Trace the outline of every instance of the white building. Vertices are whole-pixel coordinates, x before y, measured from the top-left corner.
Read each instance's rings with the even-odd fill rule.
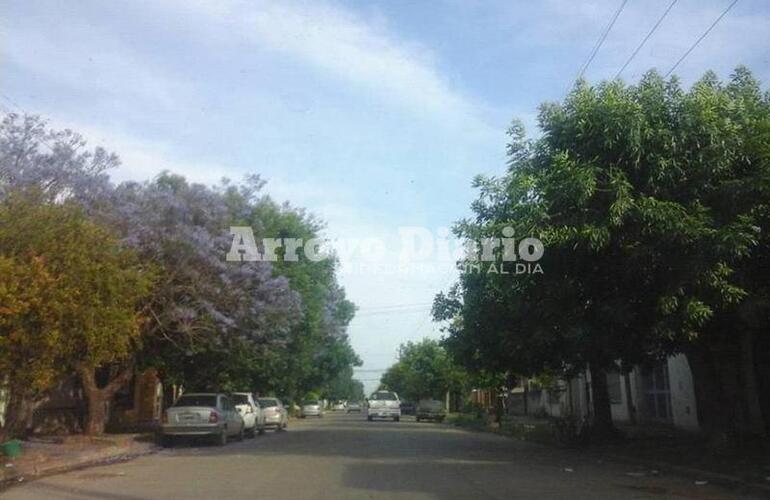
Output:
[[[607,379],[613,420],[617,422],[655,423],[672,425],[677,428],[689,431],[695,431],[699,429],[695,396],[691,371],[685,355],[675,355],[651,368],[637,367],[627,375],[616,373],[608,374]],[[529,395],[527,412],[532,415],[543,414],[557,417],[570,415],[589,416],[592,410],[591,399],[591,375],[587,372],[569,381],[559,381],[551,387],[543,390],[530,390]],[[521,406],[517,403],[514,412],[521,413]]]

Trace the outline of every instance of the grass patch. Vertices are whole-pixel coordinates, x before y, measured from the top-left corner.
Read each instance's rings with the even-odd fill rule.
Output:
[[[549,444],[560,444],[551,422],[545,419],[510,417],[504,417],[502,423],[499,425],[488,417],[469,413],[454,413],[447,416],[446,422],[460,428],[496,433],[516,439]]]

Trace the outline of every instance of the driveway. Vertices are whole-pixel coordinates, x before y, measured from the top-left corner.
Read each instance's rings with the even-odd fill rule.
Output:
[[[293,421],[287,432],[269,432],[263,436],[221,448],[191,443],[128,462],[55,476],[13,488],[2,495],[9,500],[36,499],[105,499],[109,500],[262,498],[272,500],[311,498],[316,499],[395,499],[399,498],[434,499],[616,499],[623,498],[650,499],[681,498],[703,499],[748,498],[708,484],[699,486],[691,479],[663,475],[638,477],[633,467],[598,460],[576,452],[553,449],[489,434],[464,431],[440,424],[422,423],[406,418],[399,422],[367,422],[362,415],[345,415],[328,412],[324,418]]]

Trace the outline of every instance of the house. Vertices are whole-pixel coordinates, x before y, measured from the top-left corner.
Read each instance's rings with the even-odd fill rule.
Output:
[[[699,431],[699,426],[692,374],[687,359],[684,355],[674,355],[652,366],[638,366],[626,375],[618,373],[606,374],[613,421],[620,423],[661,424],[688,431]],[[528,390],[524,390],[524,383],[504,395],[508,413],[563,417],[571,415],[588,419],[592,411],[592,397],[590,372],[586,371],[569,380],[558,379],[549,387],[541,387],[527,382]],[[490,391],[476,390],[470,394],[471,401],[487,408],[494,407],[495,397]]]
[[[164,397],[162,384],[155,369],[148,369],[142,372],[136,373],[130,382],[116,394],[112,403],[108,427],[112,430],[124,431],[129,430],[151,430],[159,423],[162,415]]]
[[[149,369],[142,372],[137,372],[130,382],[115,395],[108,408],[108,429],[117,431],[136,430],[149,430],[154,428],[160,420],[163,406],[163,388],[155,369]],[[33,412],[30,426],[26,431],[33,434],[69,434],[82,432],[86,410],[86,406],[81,385],[77,377],[69,376],[61,379],[54,388],[47,393],[45,399]],[[8,396],[8,391],[0,387],[0,425],[2,425]]]

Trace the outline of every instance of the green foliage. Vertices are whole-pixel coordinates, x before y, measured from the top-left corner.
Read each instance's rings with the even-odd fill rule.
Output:
[[[37,192],[11,193],[0,204],[0,305],[0,371],[9,375],[12,390],[35,393],[49,389],[61,374],[81,369],[92,369],[127,360],[141,342],[141,318],[139,307],[148,294],[155,276],[153,269],[139,263],[134,253],[122,247],[112,233],[88,220],[80,207],[71,203],[45,204]]]
[[[352,379],[352,366],[360,363],[344,332],[356,309],[336,281],[336,261],[260,262],[229,263],[224,258],[232,239],[228,231],[230,225],[251,225],[259,237],[295,237],[307,240],[318,236],[323,224],[302,210],[275,203],[260,193],[265,184],[255,175],[238,185],[225,181],[215,188],[189,182],[182,176],[165,171],[153,180],[112,185],[104,171],[120,163],[118,157],[99,148],[88,152],[85,140],[76,133],[51,131],[40,117],[7,114],[0,123],[0,198],[4,203],[14,191],[38,192],[28,213],[10,215],[0,228],[0,298],[4,299],[0,311],[0,371],[13,370],[31,389],[42,390],[59,375],[77,370],[83,379],[91,368],[136,361],[137,368],[156,367],[164,383],[204,390],[252,390],[295,398],[309,390],[355,392],[359,389]],[[125,365],[106,387],[85,391],[97,398],[108,398],[132,373]],[[76,335],[56,328],[57,322],[73,319],[67,328],[86,322]],[[80,273],[77,284],[63,280],[68,265]],[[139,322],[132,308],[140,301],[147,320]],[[103,227],[113,228],[122,245],[108,232]],[[103,401],[94,401],[97,408],[104,408]]]
[[[315,261],[305,258],[300,248],[297,261],[284,260],[284,248],[276,251],[279,260],[273,264],[273,274],[287,279],[290,288],[300,296],[301,319],[293,325],[280,349],[270,349],[263,345],[255,354],[253,385],[298,399],[308,391],[316,391],[330,399],[348,399],[356,396],[358,387],[352,376],[352,367],[361,365],[361,361],[351,347],[345,331],[355,312],[355,308],[335,279],[337,263],[334,258]],[[232,213],[238,213],[231,207],[242,207],[241,216],[232,221],[254,227],[256,238],[296,238],[305,241],[319,237],[323,226],[315,217],[287,204],[279,205],[266,196],[256,196],[261,185],[257,179],[252,179],[251,190],[229,186],[225,191]]]
[[[750,290],[760,288],[747,271],[763,258],[762,241],[766,240],[770,170],[770,103],[746,68],[739,68],[726,86],[710,73],[685,93],[676,80],[666,81],[652,71],[632,87],[616,81],[590,86],[581,82],[562,103],[542,105],[538,121],[543,135],[536,141],[527,141],[519,124],[512,125],[508,173],[500,178],[477,178],[473,183],[481,192],[472,206],[475,218],[456,223],[456,235],[466,238],[499,237],[502,226],[514,227],[517,238],[536,236],[544,242],[543,275],[463,274],[455,287],[435,299],[434,317],[448,322],[446,348],[470,370],[532,375],[545,371],[570,374],[590,365],[599,369],[613,368],[618,359],[624,367],[680,351],[703,335],[715,317],[745,301]]]
[[[415,400],[426,398],[443,399],[447,391],[463,391],[467,386],[468,379],[464,371],[454,364],[445,350],[438,341],[426,338],[417,343],[409,342],[400,346],[399,353],[399,361],[390,367],[383,375],[381,379],[381,387],[397,392],[402,399]]]

